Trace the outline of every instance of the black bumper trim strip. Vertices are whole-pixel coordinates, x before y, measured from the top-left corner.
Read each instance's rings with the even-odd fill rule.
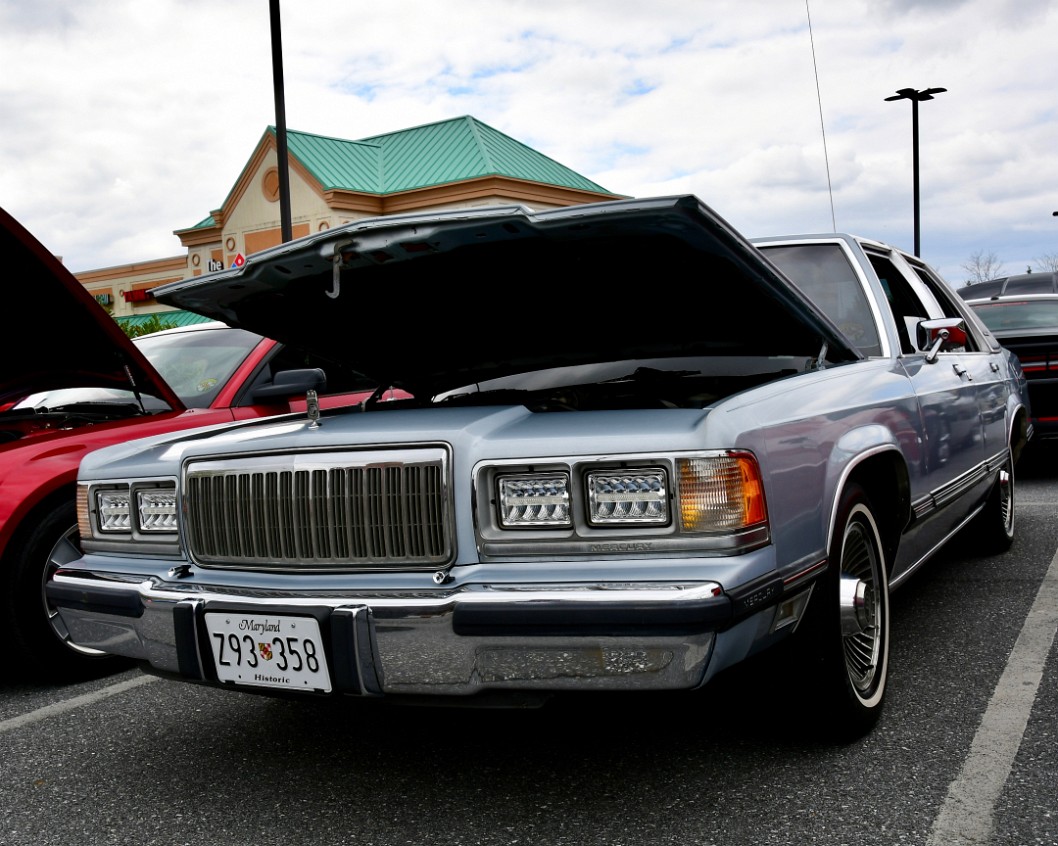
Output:
[[[75,587],[49,582],[46,588],[46,592],[49,602],[56,606],[133,618],[140,618],[144,611],[138,591],[124,589],[90,590],[80,587]]]
[[[730,622],[732,611],[730,602],[725,596],[692,602],[660,605],[655,602],[608,604],[589,602],[466,603],[457,605],[453,613],[453,630],[458,635],[553,635],[586,634],[613,635],[673,634],[681,631],[694,632],[719,628]]]

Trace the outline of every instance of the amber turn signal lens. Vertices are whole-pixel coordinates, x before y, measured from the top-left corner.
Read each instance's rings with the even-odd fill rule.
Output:
[[[698,458],[678,459],[680,520],[681,530],[687,532],[725,532],[736,531],[766,522],[767,514],[759,465],[751,452],[731,452]]]

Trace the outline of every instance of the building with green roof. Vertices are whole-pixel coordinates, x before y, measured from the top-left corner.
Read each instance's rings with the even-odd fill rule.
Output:
[[[355,140],[343,139],[290,130],[286,132],[293,237],[299,237],[361,218],[430,209],[439,210],[517,203],[537,210],[614,199],[620,197],[577,172],[471,116],[464,116]],[[181,256],[77,274],[84,284],[122,320],[166,310],[149,296],[149,290],[165,282],[227,268],[244,256],[281,243],[277,133],[269,125],[221,205],[195,225],[173,231],[188,252]],[[186,321],[194,317],[172,315]]]

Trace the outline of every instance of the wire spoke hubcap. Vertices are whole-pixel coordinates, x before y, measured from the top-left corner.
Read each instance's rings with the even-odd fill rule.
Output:
[[[998,479],[1000,511],[1004,526],[1008,533],[1011,531],[1013,522],[1013,496],[1012,475],[1009,467],[1005,467],[1000,471]]]
[[[879,557],[868,530],[862,523],[853,520],[847,528],[844,541],[839,589],[840,616],[842,633],[842,645],[847,673],[852,684],[862,694],[869,695],[874,683],[880,660],[883,634],[882,605],[879,587],[881,572]]]

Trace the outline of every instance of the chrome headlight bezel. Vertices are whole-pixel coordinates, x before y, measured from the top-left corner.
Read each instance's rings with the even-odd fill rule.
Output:
[[[711,450],[640,455],[618,458],[611,456],[575,456],[527,461],[482,462],[475,469],[475,524],[478,548],[484,559],[530,559],[542,556],[634,555],[735,554],[768,544],[770,535],[760,467],[753,453],[743,450]],[[517,523],[504,518],[506,504],[499,493],[505,480],[516,479],[522,486],[560,478],[567,482],[568,520],[561,523]]]
[[[108,547],[129,543],[174,544],[179,540],[179,505],[176,482],[172,477],[136,480],[110,480],[78,483],[76,498],[78,525],[82,544],[86,549]]]

